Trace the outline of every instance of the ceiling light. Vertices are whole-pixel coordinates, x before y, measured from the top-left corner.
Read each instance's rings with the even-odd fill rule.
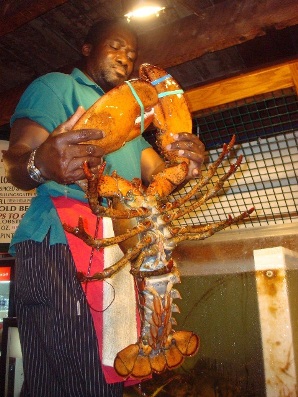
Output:
[[[125,14],[124,16],[129,20],[133,18],[145,18],[149,16],[155,15],[158,16],[161,11],[165,9],[165,7],[153,1],[143,0],[138,0],[132,1],[124,0],[123,2],[125,5]]]

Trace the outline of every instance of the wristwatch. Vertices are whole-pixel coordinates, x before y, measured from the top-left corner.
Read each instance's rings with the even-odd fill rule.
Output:
[[[46,180],[42,175],[40,171],[35,165],[34,160],[35,162],[35,156],[37,149],[37,148],[31,152],[27,166],[27,171],[30,177],[35,181],[39,183],[45,183],[46,181]]]

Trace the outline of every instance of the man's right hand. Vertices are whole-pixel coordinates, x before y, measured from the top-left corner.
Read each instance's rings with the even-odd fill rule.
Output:
[[[50,134],[39,124],[27,118],[17,119],[12,126],[9,149],[3,152],[3,158],[6,170],[8,181],[17,187],[24,190],[29,190],[39,185],[29,177],[27,170],[27,165],[31,151],[37,148],[35,156],[35,165],[40,171],[43,177],[61,184],[69,184],[86,178],[82,168],[83,161],[88,161],[89,166],[94,169],[101,163],[104,154],[103,149],[93,144],[88,144],[87,141],[92,140],[100,140],[105,136],[101,130],[91,129],[73,130],[73,128],[79,118],[84,114],[85,110],[80,106],[75,113],[65,122],[60,125]]]
[[[96,129],[91,129],[71,130],[84,112],[84,108],[80,107],[68,120],[57,127],[39,147],[36,153],[35,160],[35,164],[45,178],[64,184],[69,184],[85,178],[82,167],[83,162],[86,161],[91,169],[101,164],[104,153],[103,149],[93,144],[79,144],[92,140],[98,140],[104,138],[104,132]]]

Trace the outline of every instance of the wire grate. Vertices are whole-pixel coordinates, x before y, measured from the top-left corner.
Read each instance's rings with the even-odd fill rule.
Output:
[[[255,210],[251,217],[240,224],[231,226],[233,228],[251,227],[298,222],[298,181],[297,177],[298,159],[298,103],[297,96],[293,94],[286,96],[277,97],[273,94],[271,98],[267,98],[258,102],[248,102],[230,109],[218,111],[195,120],[195,128],[199,127],[200,137],[208,150],[208,155],[205,162],[204,168],[216,160],[224,142],[228,142],[235,133],[237,143],[229,157],[217,171],[217,175],[212,178],[210,185],[214,185],[216,178],[222,176],[229,168],[229,163],[234,161],[239,154],[243,154],[244,158],[240,168],[226,183],[219,196],[212,199],[198,210],[192,212],[177,222],[181,225],[212,223],[226,219],[228,215],[236,216],[253,206]],[[186,185],[185,190],[189,190],[190,186]],[[175,195],[184,194],[183,190]]]
[[[195,133],[199,130],[201,139],[204,143],[207,150],[219,147],[229,140],[232,135],[236,134],[238,143],[246,142],[260,138],[298,129],[298,101],[297,96],[290,90],[271,93],[270,97],[253,103],[251,98],[234,103],[234,107],[226,109],[217,108],[211,113],[196,119],[194,125]]]

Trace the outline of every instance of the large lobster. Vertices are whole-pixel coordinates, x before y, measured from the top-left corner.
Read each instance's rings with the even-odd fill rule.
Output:
[[[98,128],[105,131],[105,138],[91,143],[101,145],[107,153],[117,150],[127,141],[137,136],[153,122],[159,131],[157,135],[157,143],[168,164],[163,171],[155,175],[149,186],[145,189],[140,180],[127,181],[114,172],[110,175],[105,175],[103,165],[97,175],[92,174],[87,165],[84,165],[88,186],[87,195],[92,212],[99,217],[111,217],[114,221],[116,236],[112,238],[94,239],[85,229],[81,218],[75,228],[64,225],[65,230],[77,236],[89,245],[98,249],[118,243],[124,252],[123,258],[102,272],[91,276],[81,275],[81,281],[100,280],[110,277],[129,263],[138,293],[138,304],[141,321],[140,338],[136,343],[125,348],[117,354],[114,364],[115,371],[125,379],[129,377],[140,379],[148,377],[152,372],[160,373],[166,369],[174,369],[181,365],[185,357],[194,355],[199,347],[199,337],[191,331],[174,331],[172,327],[175,321],[171,313],[179,310],[172,300],[181,296],[173,287],[179,280],[179,271],[171,259],[172,251],[178,243],[187,240],[199,240],[204,239],[248,216],[252,209],[236,217],[215,224],[178,227],[173,226],[173,221],[194,210],[218,193],[227,179],[236,171],[242,160],[241,155],[224,175],[218,179],[217,183],[199,198],[193,198],[208,184],[225,157],[233,147],[235,138],[225,145],[217,161],[208,168],[207,174],[199,177],[185,196],[175,201],[170,202],[166,199],[176,188],[184,182],[188,173],[189,160],[166,151],[166,146],[173,141],[176,132],[192,132],[192,120],[182,90],[174,79],[162,69],[148,64],[143,64],[140,68],[140,78],[126,82],[112,90],[97,101],[76,124],[75,128]],[[101,205],[98,197],[104,197],[112,201],[112,205],[107,207]],[[133,227],[127,225],[130,220],[134,220]]]

